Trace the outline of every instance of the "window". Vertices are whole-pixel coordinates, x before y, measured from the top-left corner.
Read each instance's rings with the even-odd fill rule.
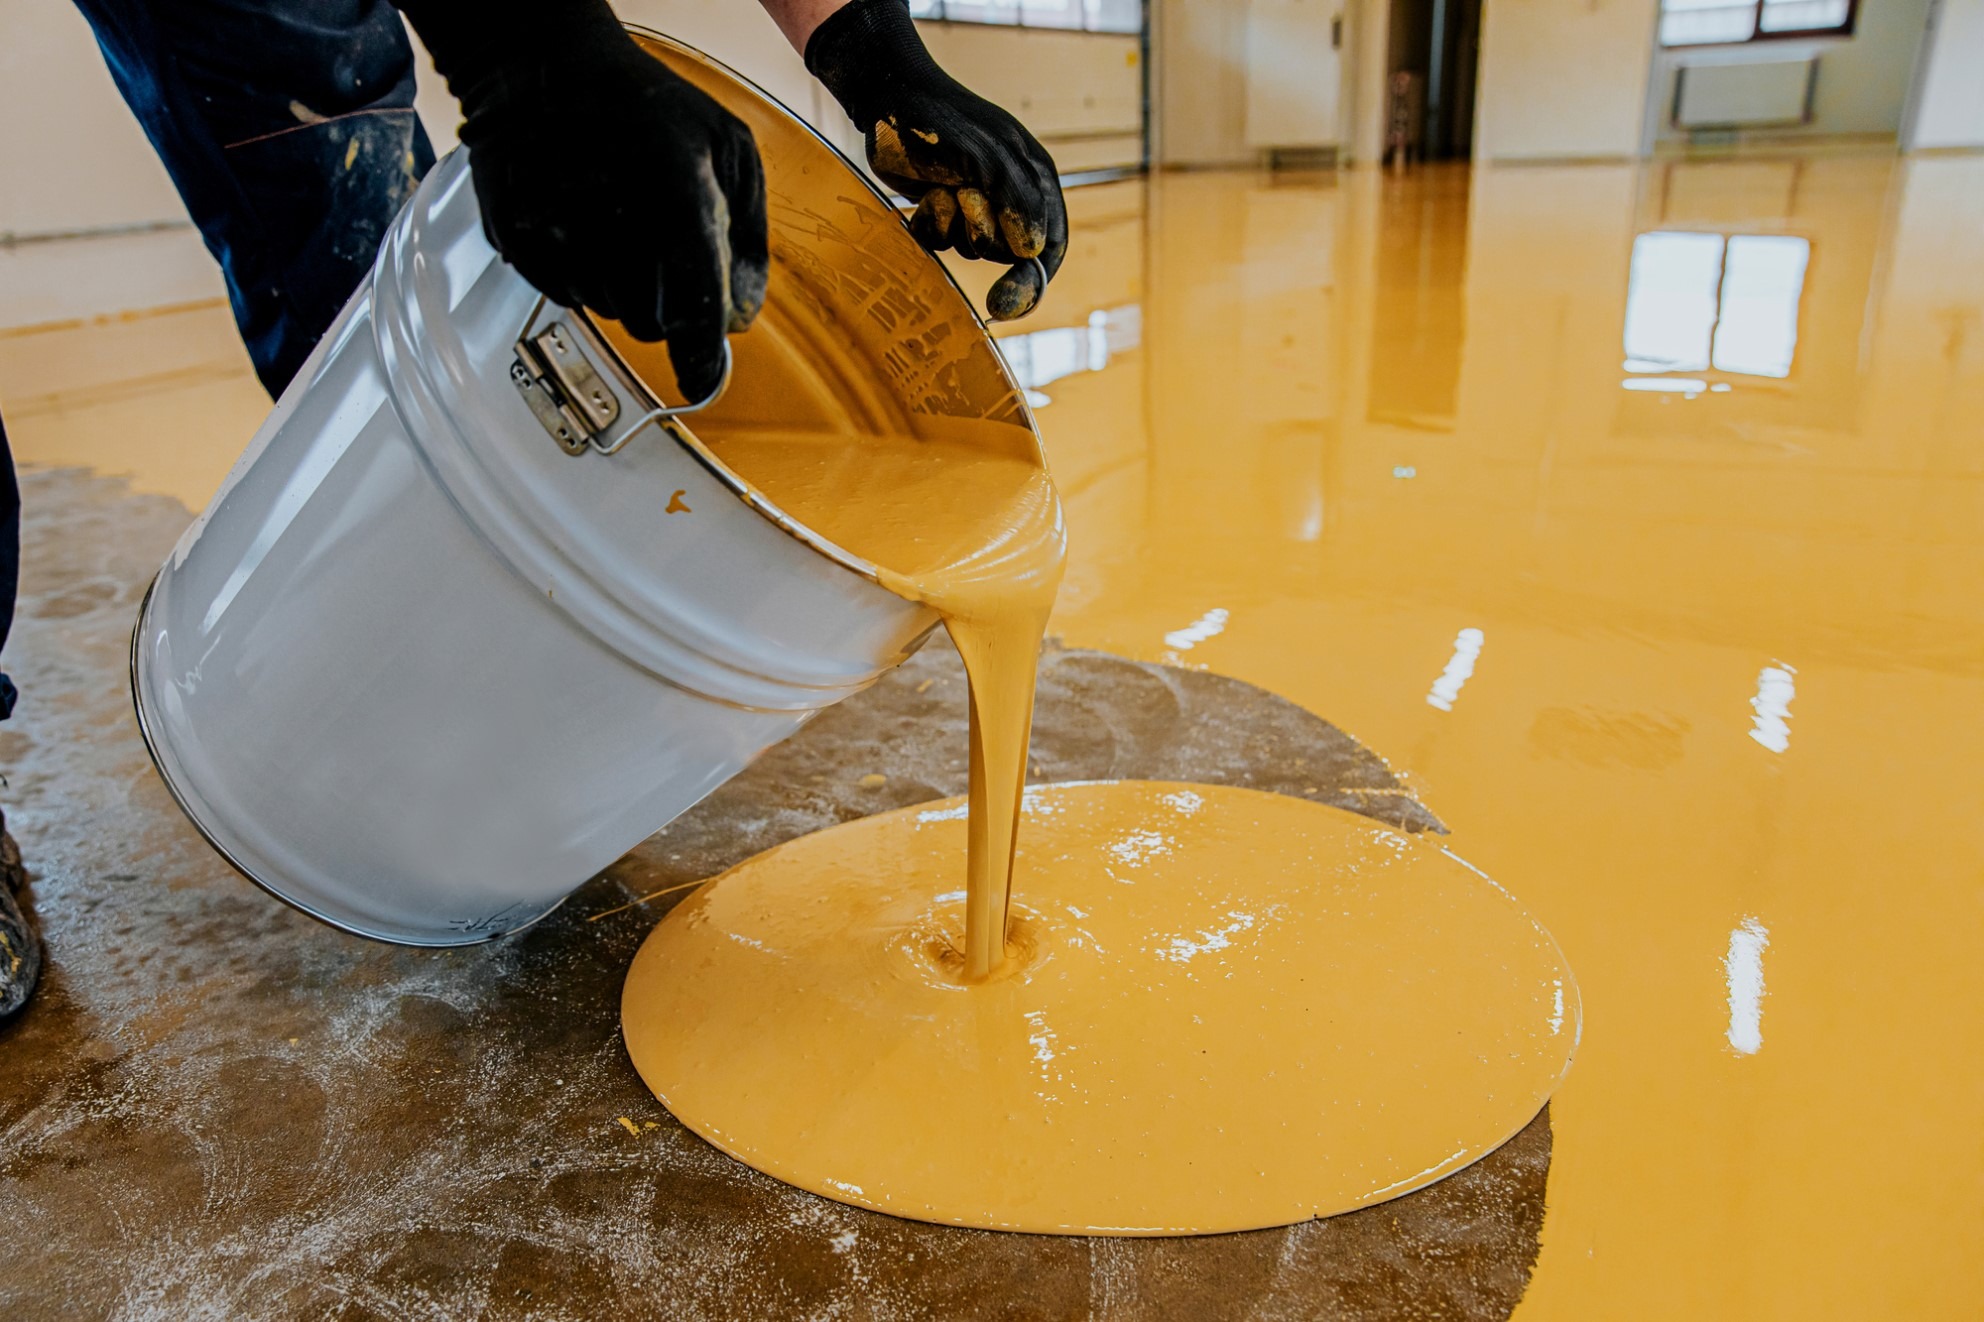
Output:
[[[1130,34],[1141,33],[1143,21],[1143,0],[910,0],[911,14],[919,19]]]
[[[1823,35],[1848,35],[1852,34],[1858,0],[1700,0],[1661,0],[1660,41],[1666,47],[1735,43],[1791,37]]]
[[[1624,329],[1625,371],[1645,376],[1625,382],[1628,389],[1697,391],[1707,387],[1705,379],[1670,379],[1662,374],[1716,373],[1782,379],[1790,374],[1797,343],[1799,306],[1811,250],[1808,239],[1781,235],[1736,235],[1658,230],[1639,235],[1634,244]]]

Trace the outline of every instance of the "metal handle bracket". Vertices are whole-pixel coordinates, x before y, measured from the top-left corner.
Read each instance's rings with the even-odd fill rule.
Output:
[[[541,424],[568,454],[582,455],[620,414],[620,402],[588,361],[578,351],[571,332],[560,321],[541,332],[518,340],[510,377]]]
[[[706,398],[688,405],[650,407],[616,435],[608,435],[623,413],[621,397],[608,377],[624,378],[630,375],[580,314],[539,325],[551,302],[541,294],[533,305],[517,341],[509,375],[536,419],[567,455],[580,456],[591,450],[607,456],[616,452],[647,426],[708,408],[725,393],[731,377],[732,351],[727,339],[722,344],[723,366],[718,384]],[[622,367],[604,374],[593,364],[595,359]],[[630,398],[640,398],[626,381],[621,381]]]

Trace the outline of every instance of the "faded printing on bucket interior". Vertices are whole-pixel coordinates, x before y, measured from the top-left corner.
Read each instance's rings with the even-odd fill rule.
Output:
[[[671,411],[579,313],[546,302],[486,243],[464,153],[458,150],[426,177],[384,241],[373,270],[152,584],[133,635],[132,686],[140,727],[162,778],[195,826],[236,869],[283,900],[350,933],[414,945],[466,945],[520,929],[817,714],[905,659],[937,625],[935,613],[879,587],[873,568],[788,519],[723,466],[704,439],[755,427],[910,430],[958,421],[1033,428],[1024,401],[967,301],[879,192],[795,116],[738,76],[683,46],[640,32],[642,44],[747,121],[765,157],[774,269],[760,324],[735,342],[734,385],[721,401]]]

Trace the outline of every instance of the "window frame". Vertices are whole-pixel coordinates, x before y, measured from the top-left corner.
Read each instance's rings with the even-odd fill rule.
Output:
[[[1664,51],[1683,51],[1741,47],[1755,44],[1789,40],[1794,41],[1850,38],[1855,36],[1860,0],[1847,0],[1847,13],[1839,25],[1823,28],[1806,28],[1765,32],[1761,26],[1765,0],[1753,0],[1753,26],[1751,35],[1743,38],[1706,42],[1693,42],[1670,45],[1657,39],[1658,48]],[[1656,18],[1658,23],[1667,16],[1665,3],[1659,6]]]
[[[927,14],[911,14],[915,22],[922,23],[936,23],[963,26],[1022,30],[1038,32],[1060,32],[1096,36],[1125,37],[1139,37],[1148,31],[1150,20],[1150,0],[1140,0],[1137,27],[1129,29],[1086,27],[1086,13],[1082,26],[1030,23],[1025,21],[1023,6],[1017,6],[1018,17],[1012,22],[995,22],[981,18],[952,16],[945,12],[948,7],[947,0],[932,0],[938,12]],[[1850,4],[1857,7],[1857,0],[1849,0]]]

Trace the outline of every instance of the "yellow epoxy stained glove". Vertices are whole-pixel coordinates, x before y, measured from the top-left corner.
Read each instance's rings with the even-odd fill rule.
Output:
[[[932,252],[952,247],[965,256],[1013,264],[988,294],[988,310],[995,319],[1012,319],[1030,313],[1044,292],[1041,270],[1051,279],[1065,256],[1069,231],[1056,167],[1045,149],[1012,115],[966,89],[934,63],[910,18],[906,0],[853,0],[821,23],[806,44],[805,62],[863,131],[870,163],[884,182],[919,203],[910,228]]]
[[[705,398],[721,381],[723,337],[748,326],[763,304],[768,272],[767,220],[762,164],[751,132],[739,119],[635,45],[604,0],[398,0],[465,110],[462,132],[488,239],[535,288],[566,306],[583,306],[621,322],[637,340],[665,340],[682,389],[691,400]]]

